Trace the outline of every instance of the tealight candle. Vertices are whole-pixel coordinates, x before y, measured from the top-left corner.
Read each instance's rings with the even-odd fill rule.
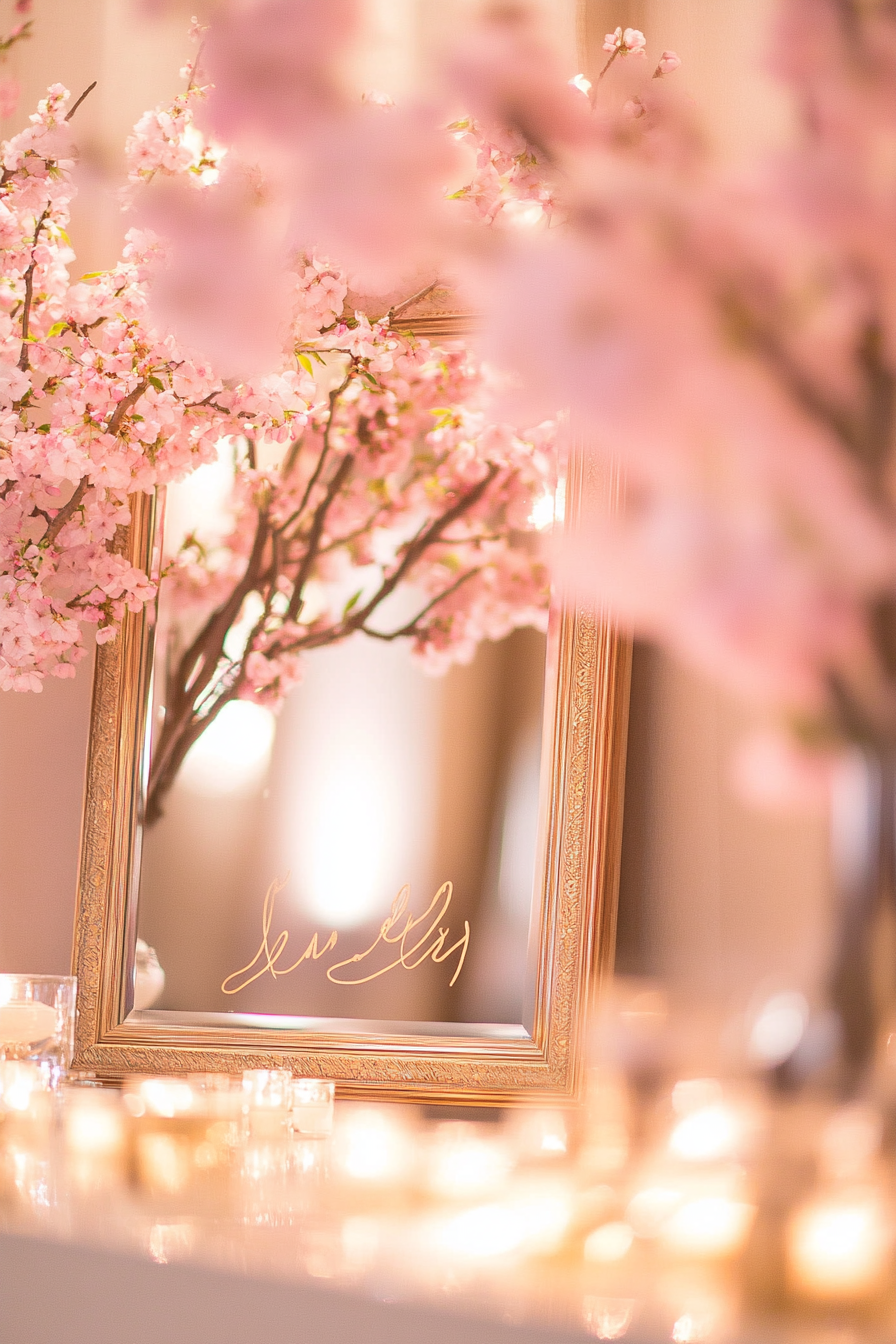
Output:
[[[343,1105],[337,1114],[334,1129],[334,1168],[339,1177],[372,1190],[397,1192],[406,1184],[414,1168],[416,1156],[415,1136],[410,1118],[396,1107],[359,1103]]]
[[[289,1124],[293,1133],[306,1137],[325,1137],[331,1133],[333,1124],[335,1086],[333,1082],[311,1078],[293,1079],[288,1086],[289,1106]]]
[[[242,1079],[243,1104],[248,1120],[248,1132],[255,1138],[273,1139],[286,1135],[286,1126],[288,1114],[289,1090],[292,1075],[288,1070],[270,1069],[248,1069],[243,1072]]]
[[[794,1288],[803,1295],[822,1300],[855,1300],[872,1296],[883,1287],[888,1275],[892,1238],[887,1213],[874,1189],[857,1190],[812,1200],[797,1210],[789,1226],[787,1244],[789,1278]]]
[[[125,1115],[118,1096],[115,1092],[86,1088],[64,1088],[63,1093],[63,1126],[67,1176],[76,1189],[92,1194],[99,1190],[113,1188],[123,1183],[125,1171]]]
[[[427,1147],[425,1181],[428,1192],[440,1199],[461,1200],[482,1197],[496,1193],[506,1182],[513,1165],[512,1154],[507,1144],[484,1126],[473,1123],[446,1121],[437,1126]]]

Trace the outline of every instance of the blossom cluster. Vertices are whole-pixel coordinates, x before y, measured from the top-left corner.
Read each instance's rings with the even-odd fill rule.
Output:
[[[190,353],[150,319],[147,298],[152,276],[165,261],[159,239],[137,228],[129,231],[122,258],[113,271],[71,280],[68,269],[74,258],[65,233],[73,194],[74,149],[66,114],[69,92],[54,85],[25,130],[3,145],[0,201],[0,689],[40,690],[44,676],[69,677],[86,651],[81,623],[95,624],[99,643],[113,638],[126,610],[137,611],[154,596],[154,585],[123,555],[117,538],[130,520],[129,495],[149,492],[214,458],[221,435],[290,434],[305,421],[315,387],[305,370],[283,368],[226,387],[207,361]],[[167,171],[192,172],[197,159],[180,156]],[[165,128],[165,135],[183,137],[191,118]],[[157,140],[158,121],[144,124],[143,140]],[[147,166],[152,155],[135,153],[135,161]]]
[[[86,651],[83,624],[96,626],[98,643],[114,638],[124,616],[155,598],[155,584],[127,558],[122,542],[134,493],[155,491],[229,452],[235,465],[225,531],[213,537],[191,534],[170,565],[168,580],[188,646],[172,675],[166,721],[153,755],[153,814],[190,746],[228,700],[239,696],[276,708],[299,679],[302,654],[359,632],[376,639],[405,639],[430,671],[470,659],[479,640],[501,638],[518,624],[546,625],[548,577],[535,526],[555,478],[552,423],[523,436],[487,414],[487,371],[461,345],[439,349],[402,331],[389,312],[378,321],[346,308],[348,277],[320,254],[276,241],[260,259],[242,266],[242,287],[225,314],[245,326],[251,312],[264,324],[264,367],[237,377],[184,336],[184,293],[191,292],[197,323],[210,317],[201,285],[226,255],[236,263],[247,227],[268,238],[271,201],[263,173],[221,149],[197,125],[195,113],[207,93],[191,68],[189,89],[170,106],[142,116],[127,144],[131,207],[139,212],[116,268],[73,280],[66,229],[74,187],[68,92],[55,85],[25,131],[1,147],[0,220],[0,688],[39,690],[45,675],[70,676]],[[192,195],[217,229],[217,250],[199,233],[201,256],[186,267],[175,227]],[[166,305],[181,321],[177,336],[166,319]]]
[[[169,637],[181,655],[171,663],[165,721],[155,746],[147,815],[153,821],[188,749],[226,703],[240,697],[276,709],[299,680],[305,653],[359,634],[382,640],[405,639],[426,670],[439,673],[455,662],[469,662],[482,639],[500,639],[521,624],[546,629],[549,579],[537,531],[551,520],[556,467],[552,422],[522,435],[487,416],[488,373],[463,347],[439,348],[358,314],[332,324],[299,349],[300,360],[315,361],[331,391],[311,408],[301,434],[287,444],[235,442],[233,487],[221,520],[188,535],[169,568]],[[302,274],[331,282],[323,292],[339,303],[346,286],[335,269],[314,263]]]
[[[525,6],[492,7],[444,58],[439,78],[404,109],[353,111],[338,75],[358,7],[345,0],[325,20],[314,5],[260,0],[222,8],[208,50],[211,124],[233,145],[266,134],[288,170],[281,180],[301,238],[326,253],[352,258],[353,280],[399,264],[461,276],[486,318],[486,356],[516,377],[515,416],[529,424],[565,406],[592,451],[625,467],[623,506],[594,510],[568,542],[564,562],[569,583],[795,728],[803,740],[896,740],[896,537],[892,524],[896,398],[896,275],[893,257],[896,24],[891,7],[850,0],[782,0],[771,50],[797,111],[792,145],[736,171],[719,163],[690,106],[667,77],[681,63],[672,51],[647,60],[644,34],[621,26],[605,37],[605,63],[593,83],[566,70]],[[476,150],[473,181],[451,191],[441,144],[452,137]],[[482,224],[521,224],[492,230],[487,243],[456,203],[459,198]],[[302,41],[282,42],[286,27]]]

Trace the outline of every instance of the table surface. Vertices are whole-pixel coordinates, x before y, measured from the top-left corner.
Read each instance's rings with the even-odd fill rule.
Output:
[[[544,1344],[593,1340],[595,1335],[561,1326],[510,1324],[454,1305],[451,1311],[426,1303],[391,1302],[309,1281],[287,1281],[254,1273],[245,1275],[195,1263],[158,1264],[134,1253],[10,1233],[0,1235],[0,1344],[268,1344],[470,1344]],[[863,1332],[832,1319],[814,1326],[756,1326],[725,1339],[724,1344],[890,1344],[893,1336],[871,1330]],[[639,1328],[636,1318],[625,1334],[626,1344],[665,1344],[670,1336]]]

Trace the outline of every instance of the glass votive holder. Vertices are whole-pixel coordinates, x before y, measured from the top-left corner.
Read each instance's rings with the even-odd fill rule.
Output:
[[[335,1084],[331,1081],[312,1078],[291,1079],[288,1090],[289,1102],[289,1127],[294,1135],[310,1138],[327,1137],[332,1133],[334,1108]]]
[[[0,1207],[22,1213],[46,1214],[55,1203],[53,1164],[53,1099],[46,1070],[33,1061],[1,1060],[0,1065]]]
[[[65,1086],[62,1090],[62,1125],[66,1178],[73,1189],[86,1195],[112,1190],[123,1186],[126,1176],[127,1140],[126,1114],[117,1091],[95,1087]]]
[[[25,1061],[38,1064],[44,1073],[50,1086],[56,1088],[71,1063],[74,1045],[75,998],[76,980],[70,976],[0,974],[0,1061]]]
[[[149,1077],[128,1080],[124,1087],[123,1104],[131,1119],[133,1170],[137,1187],[155,1199],[190,1197],[216,1199],[228,1188],[233,1154],[233,1124],[210,1111],[203,1094],[186,1080],[170,1077]]]
[[[255,1138],[273,1139],[286,1136],[289,1110],[289,1086],[293,1077],[289,1070],[269,1069],[247,1069],[242,1073],[242,1098],[248,1133]]]

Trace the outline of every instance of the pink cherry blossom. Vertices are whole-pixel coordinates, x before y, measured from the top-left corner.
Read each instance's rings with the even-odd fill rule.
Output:
[[[666,50],[662,54],[654,72],[654,78],[674,72],[681,66],[681,59],[674,51]]]
[[[290,144],[304,136],[310,121],[339,107],[344,99],[334,59],[355,28],[358,8],[356,0],[327,0],[323,5],[315,0],[252,0],[248,4],[221,6],[205,38],[202,62],[214,87],[208,105],[208,120],[216,133],[228,137],[259,133]]]
[[[613,54],[645,54],[646,44],[645,35],[639,30],[629,27],[624,29],[620,26],[612,33],[606,35],[603,44],[603,50]]]

